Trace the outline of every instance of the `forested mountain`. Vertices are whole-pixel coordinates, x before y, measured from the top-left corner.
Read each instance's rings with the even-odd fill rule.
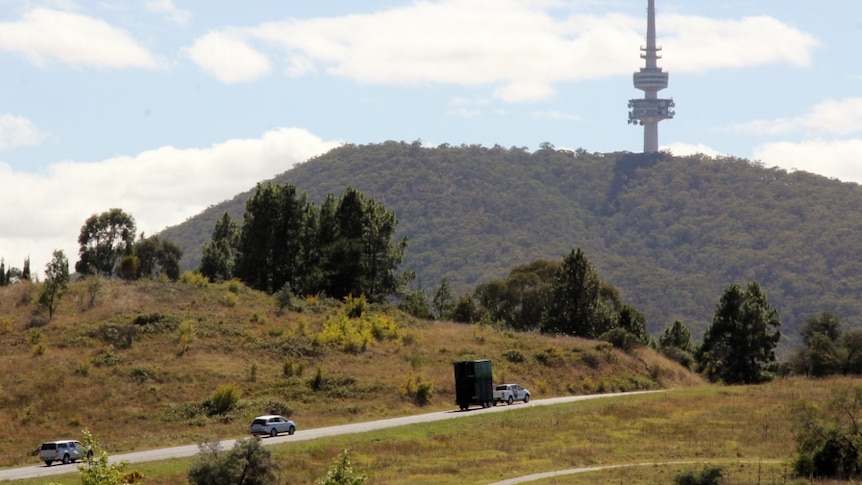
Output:
[[[554,149],[549,143],[533,153],[524,148],[483,147],[475,145],[423,147],[421,143],[387,142],[380,144],[342,146],[273,178],[272,183],[291,183],[318,205],[328,193],[340,195],[351,186],[395,212],[399,220],[397,235],[409,237],[401,270],[416,271],[414,286],[432,292],[444,276],[458,294],[467,293],[480,283],[505,278],[512,267],[539,259],[559,261],[574,248],[581,248],[604,281],[619,289],[623,301],[645,313],[649,331],[655,335],[678,319],[690,327],[698,341],[710,321],[724,287],[756,279],[767,293],[770,304],[780,312],[785,347],[795,341],[796,328],[808,317],[825,310],[833,312],[850,327],[862,326],[862,191],[859,186],[803,172],[789,172],[736,158],[682,157],[625,153],[593,154]],[[184,268],[195,268],[218,218],[227,212],[240,221],[252,189],[160,233],[184,248]]]

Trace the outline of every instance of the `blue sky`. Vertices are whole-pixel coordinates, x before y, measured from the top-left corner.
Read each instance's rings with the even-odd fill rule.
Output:
[[[319,1],[135,0],[0,0],[0,256],[17,268],[30,256],[33,273],[41,274],[54,249],[63,249],[72,264],[77,260],[77,236],[86,218],[117,206],[132,215],[146,235],[158,232],[338,144],[421,140],[425,146],[472,144],[537,149],[540,143],[593,152],[642,151],[642,129],[627,124],[627,99],[643,96],[632,85],[632,74],[642,66],[639,49],[645,42],[647,0],[323,0]],[[658,65],[670,73],[669,87],[659,95],[675,99],[677,117],[659,124],[660,147],[676,154],[732,155],[791,170],[803,170],[850,182],[862,182],[862,3],[857,0],[656,0],[658,43],[664,48]]]

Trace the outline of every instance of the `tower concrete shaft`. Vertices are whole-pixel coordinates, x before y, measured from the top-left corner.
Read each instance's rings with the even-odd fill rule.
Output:
[[[672,99],[658,99],[658,92],[668,87],[668,73],[657,66],[657,60],[662,57],[657,53],[662,49],[656,45],[655,8],[655,0],[648,0],[647,42],[645,47],[641,47],[641,58],[645,60],[645,66],[633,75],[634,88],[644,91],[644,98],[629,100],[629,124],[640,125],[644,127],[644,153],[658,152],[658,122],[665,119],[673,119],[675,103]]]

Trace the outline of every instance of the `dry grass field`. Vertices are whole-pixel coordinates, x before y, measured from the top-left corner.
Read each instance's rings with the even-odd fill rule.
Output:
[[[361,318],[346,318],[344,303],[319,300],[302,301],[300,312],[278,312],[274,299],[235,282],[215,284],[140,281],[132,283],[102,280],[98,286],[84,280],[73,283],[50,322],[36,305],[38,282],[0,287],[0,468],[39,462],[30,454],[43,440],[81,437],[81,429],[89,429],[111,453],[202,442],[210,439],[245,436],[251,417],[275,410],[291,416],[301,429],[454,408],[453,360],[491,358],[494,364],[495,381],[518,381],[532,390],[534,398],[631,390],[681,388],[702,385],[702,379],[646,348],[627,355],[599,342],[440,322],[421,322],[390,309],[365,306]],[[226,413],[210,413],[213,393],[223,386],[233,386],[240,400]],[[363,338],[355,326],[370,325]],[[416,389],[424,386],[431,392],[420,396]]]
[[[567,470],[577,467],[618,467],[584,473],[559,475],[532,483],[536,485],[584,485],[588,484],[671,485],[678,474],[701,471],[705,465],[722,467],[725,477],[721,485],[833,485],[855,483],[831,481],[812,482],[791,476],[791,461],[795,453],[793,407],[798,400],[826,401],[837,390],[859,385],[855,379],[842,378],[826,380],[787,379],[757,386],[698,386],[640,395],[618,395],[608,398],[551,406],[515,408],[505,413],[479,413],[460,419],[308,441],[293,442],[272,447],[281,485],[308,485],[324,475],[337,453],[349,447],[355,471],[368,477],[367,485],[435,485],[488,484],[525,475]],[[134,466],[145,475],[147,485],[185,485],[189,460],[165,461]],[[78,477],[69,474],[56,481],[64,485],[80,484]],[[23,481],[20,485],[38,485],[41,481]]]

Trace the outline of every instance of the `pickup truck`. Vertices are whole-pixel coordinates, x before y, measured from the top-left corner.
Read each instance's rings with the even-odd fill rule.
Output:
[[[517,384],[502,384],[496,386],[493,393],[495,407],[498,402],[505,402],[510,405],[515,401],[522,401],[525,403],[529,402],[531,396],[529,390],[525,389]]]

